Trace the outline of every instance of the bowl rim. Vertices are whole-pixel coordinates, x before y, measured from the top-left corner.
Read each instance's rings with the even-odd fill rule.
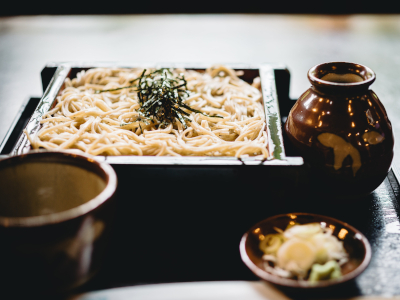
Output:
[[[370,244],[367,238],[357,229],[347,223],[334,218],[318,214],[298,212],[282,214],[272,216],[261,221],[252,226],[242,237],[239,247],[241,259],[252,272],[261,279],[274,284],[285,287],[304,289],[314,289],[330,287],[336,285],[350,281],[362,273],[366,269],[370,262],[372,257],[372,252]],[[290,217],[290,215],[312,216],[339,223],[344,227],[354,232],[357,237],[363,244],[365,251],[365,255],[360,265],[350,272],[344,275],[340,279],[334,280],[329,280],[319,281],[315,283],[312,283],[308,281],[302,281],[280,277],[267,272],[254,264],[247,254],[246,247],[246,242],[249,234],[263,223],[271,219],[275,219],[283,217]]]
[[[351,88],[356,88],[363,87],[368,88],[376,79],[376,75],[374,71],[368,67],[364,65],[356,63],[343,61],[334,61],[330,62],[327,62],[316,65],[309,69],[307,73],[307,76],[311,84],[318,87],[322,87]],[[359,82],[350,82],[346,83],[342,82],[335,82],[323,80],[316,75],[321,69],[326,71],[331,70],[331,73],[336,73],[335,70],[339,69],[337,68],[347,69],[347,72],[358,75],[364,79]],[[351,72],[350,69],[356,70],[356,72]],[[362,72],[365,75],[361,75]]]
[[[91,170],[97,175],[106,181],[106,187],[95,197],[84,203],[78,206],[59,212],[44,215],[23,217],[16,217],[0,216],[0,227],[32,227],[43,226],[58,223],[77,218],[90,212],[108,200],[112,198],[116,191],[117,185],[117,177],[113,168],[108,163],[96,161],[94,157],[86,154],[69,151],[57,151],[35,150],[24,154],[13,156],[0,160],[0,169],[9,165],[34,161],[44,160],[42,162],[54,162],[65,163],[69,161],[74,162],[70,164],[90,171],[90,167],[98,170],[98,172]]]

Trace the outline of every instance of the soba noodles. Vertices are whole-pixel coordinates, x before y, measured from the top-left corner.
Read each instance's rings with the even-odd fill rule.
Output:
[[[266,127],[259,80],[251,85],[240,79],[235,71],[224,66],[213,66],[202,73],[192,70],[176,69],[172,71],[175,76],[183,72],[190,95],[183,102],[192,108],[201,111],[205,115],[185,110],[191,115],[186,130],[179,120],[164,127],[157,125],[161,122],[146,122],[140,118],[138,97],[134,88],[127,88],[114,91],[96,93],[96,91],[114,89],[132,85],[133,80],[142,75],[143,69],[107,68],[99,68],[83,71],[71,80],[67,78],[65,82],[65,88],[57,99],[56,105],[41,119],[42,127],[35,136],[27,136],[33,148],[43,148],[53,150],[77,149],[91,155],[133,155],[178,156],[182,155],[199,156],[234,156],[238,157],[255,156],[268,157]]]

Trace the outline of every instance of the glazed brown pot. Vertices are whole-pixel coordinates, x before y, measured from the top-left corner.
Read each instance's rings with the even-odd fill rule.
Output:
[[[35,152],[12,157],[0,161],[0,263],[2,275],[2,295],[9,295],[9,299],[26,298],[21,295],[52,295],[67,291],[88,281],[98,270],[103,260],[114,212],[115,198],[114,196],[117,184],[116,174],[110,165],[98,162],[89,156],[58,152]]]
[[[325,194],[343,198],[352,198],[369,194],[380,185],[386,176],[392,163],[394,142],[391,124],[384,107],[374,92],[368,88],[375,80],[375,73],[367,67],[359,64],[343,62],[331,62],[318,65],[309,70],[308,77],[312,85],[297,101],[290,112],[285,125],[285,130],[290,140],[309,164],[314,175],[315,185]]]

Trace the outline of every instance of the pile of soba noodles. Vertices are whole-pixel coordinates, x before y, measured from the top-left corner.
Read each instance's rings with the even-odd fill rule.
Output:
[[[159,126],[160,121],[144,122],[140,117],[138,96],[134,87],[119,89],[117,88],[131,86],[135,79],[141,76],[143,69],[109,68],[96,68],[81,72],[72,80],[67,78],[65,82],[66,87],[57,98],[57,104],[41,119],[42,127],[33,137],[27,134],[33,148],[43,148],[53,150],[77,149],[89,154],[98,155],[201,156],[231,156],[242,157],[253,156],[268,157],[266,127],[259,80],[255,80],[251,85],[240,79],[234,70],[219,65],[210,67],[203,73],[191,70],[177,69],[171,70],[173,75],[183,74],[187,84],[188,94],[182,102],[203,114],[182,109],[189,114],[190,121],[184,125],[177,119],[166,126]]]

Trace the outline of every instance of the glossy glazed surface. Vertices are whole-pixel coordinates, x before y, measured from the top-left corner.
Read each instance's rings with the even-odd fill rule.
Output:
[[[310,81],[313,85],[297,101],[290,112],[285,125],[285,130],[290,140],[301,152],[304,157],[311,165],[314,171],[326,186],[327,192],[346,197],[356,196],[370,193],[383,181],[389,169],[393,156],[393,148],[394,144],[392,127],[384,107],[375,93],[367,88],[375,80],[375,76],[371,70],[363,66],[350,63],[327,63],[312,68],[308,73]],[[339,76],[343,74],[351,74],[363,78],[363,81],[342,82],[321,80],[328,74],[333,72],[338,72]]]

